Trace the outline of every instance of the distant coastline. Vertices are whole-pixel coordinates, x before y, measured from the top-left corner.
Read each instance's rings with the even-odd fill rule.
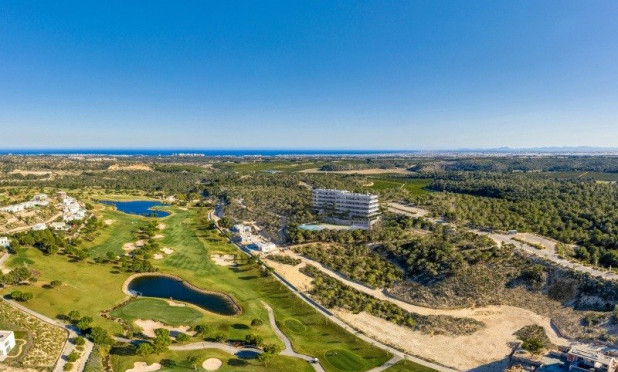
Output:
[[[170,156],[191,157],[301,157],[305,156],[310,157],[323,156],[327,157],[340,156],[356,157],[365,156],[446,156],[461,155],[465,156],[486,155],[493,156],[516,155],[525,156],[546,155],[579,155],[583,156],[600,155],[618,155],[618,148],[590,147],[583,146],[579,147],[550,147],[528,148],[510,148],[506,147],[479,149],[451,149],[419,150],[389,150],[337,149],[206,149],[174,149],[170,148],[164,149],[149,148],[139,149],[54,149],[0,149],[0,156],[14,155],[19,156],[89,156],[136,157],[166,157]]]

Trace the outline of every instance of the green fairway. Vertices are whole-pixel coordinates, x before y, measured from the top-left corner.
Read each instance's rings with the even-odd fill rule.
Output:
[[[107,252],[113,252],[118,255],[122,255],[125,253],[122,248],[125,243],[135,241],[133,233],[137,228],[146,224],[147,219],[139,216],[132,216],[119,212],[110,210],[106,210],[101,213],[100,220],[112,222],[110,225],[105,225],[100,231],[100,235],[92,242],[85,242],[83,247],[89,250],[91,257],[104,257]]]
[[[8,266],[13,267],[26,263],[28,267],[36,273],[38,281],[33,285],[20,289],[34,294],[34,298],[28,301],[25,305],[30,308],[51,318],[55,318],[72,310],[78,310],[82,316],[91,316],[94,320],[94,325],[99,325],[113,332],[120,332],[123,328],[117,323],[100,317],[100,312],[122,302],[126,297],[122,291],[122,284],[130,274],[117,272],[108,265],[95,264],[90,261],[72,262],[65,256],[56,254],[47,256],[42,254],[38,249],[28,248],[22,250],[8,261]],[[56,288],[47,289],[43,285],[53,280],[60,280],[63,284]],[[0,292],[6,292],[13,289],[7,288]]]
[[[111,359],[114,371],[122,372],[133,367],[134,362],[158,363],[165,359],[175,361],[176,367],[163,367],[158,371],[205,371],[201,366],[204,361],[209,358],[216,358],[222,360],[222,366],[216,371],[225,372],[241,371],[252,372],[285,371],[306,372],[310,372],[314,370],[306,361],[295,358],[279,355],[275,357],[265,365],[255,360],[241,359],[237,357],[216,349],[209,349],[193,351],[172,351],[157,355],[141,356],[130,355],[135,351],[129,345],[122,350],[115,350]],[[198,365],[196,370],[185,361],[189,355],[198,357]],[[129,355],[121,355],[125,353]]]
[[[165,236],[160,240],[162,246],[170,247],[174,252],[152,263],[160,272],[173,274],[200,288],[229,294],[242,308],[241,314],[234,316],[211,314],[204,316],[196,309],[169,306],[165,301],[143,298],[117,309],[113,314],[129,320],[141,318],[156,320],[173,325],[204,323],[209,326],[206,338],[221,335],[228,340],[244,340],[249,333],[262,337],[266,344],[282,344],[268,324],[268,315],[260,301],[266,302],[273,308],[277,320],[283,323],[282,329],[291,340],[297,352],[318,357],[327,371],[341,371],[340,366],[365,370],[382,364],[390,358],[389,354],[357,338],[330,321],[296,296],[271,276],[263,276],[257,264],[248,264],[246,257],[215,230],[208,230],[198,223],[205,218],[207,210],[169,208],[174,214],[161,220],[167,227],[160,232]],[[13,267],[24,262],[36,273],[39,282],[22,290],[34,293],[34,298],[26,303],[29,308],[53,318],[60,314],[75,310],[94,319],[94,325],[100,325],[116,335],[122,332],[120,324],[100,317],[101,312],[121,303],[128,297],[122,292],[122,284],[131,274],[119,272],[112,264],[97,264],[90,260],[71,262],[68,257],[60,254],[45,256],[37,249],[27,248],[9,260],[8,265]],[[91,249],[104,252],[133,239],[130,231],[145,218],[127,215],[105,209],[102,219],[114,219],[114,223],[104,228]],[[238,258],[238,267],[218,266],[209,258],[212,253],[235,254]],[[281,361],[281,366],[292,365],[301,370],[308,366],[303,362],[277,357],[268,368],[251,364],[252,370],[277,370],[274,366]],[[326,351],[334,349],[340,350],[339,355],[328,362],[325,357]],[[59,288],[47,289],[42,285],[58,279],[63,283]],[[262,319],[264,326],[250,327],[251,319]],[[124,362],[127,357],[112,356]]]
[[[203,317],[203,313],[192,307],[171,306],[166,301],[157,299],[147,298],[139,298],[111,312],[112,316],[121,318],[131,322],[138,319],[153,320],[161,322],[172,326],[187,325],[191,326],[199,323]]]
[[[291,331],[292,332],[297,333],[301,333],[306,331],[306,327],[299,321],[295,319],[286,319],[284,322],[285,327]]]
[[[420,364],[407,360],[402,360],[390,367],[384,370],[390,372],[437,372],[434,369],[420,365]]]
[[[366,365],[362,358],[355,354],[347,350],[339,349],[333,349],[328,351],[324,354],[327,361],[330,365],[338,370],[343,371],[362,371],[366,369]]]

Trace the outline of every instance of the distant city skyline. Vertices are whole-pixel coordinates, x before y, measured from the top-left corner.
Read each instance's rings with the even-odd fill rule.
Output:
[[[472,2],[394,2],[372,1],[257,2],[161,1],[137,2],[9,2],[0,5],[0,149],[66,148],[291,149],[429,150],[583,146],[618,147],[618,42],[617,3],[612,1]]]

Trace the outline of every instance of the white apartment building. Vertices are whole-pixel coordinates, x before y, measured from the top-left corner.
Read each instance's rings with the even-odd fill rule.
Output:
[[[352,193],[348,191],[332,189],[313,189],[312,206],[323,217],[325,221],[337,224],[355,226],[363,228],[370,228],[373,224],[379,220],[379,207],[377,195],[371,194]]]
[[[16,343],[13,331],[0,331],[0,356],[7,356],[11,350],[15,347]]]
[[[11,247],[10,246],[10,243],[8,237],[0,237],[0,247],[7,248]]]

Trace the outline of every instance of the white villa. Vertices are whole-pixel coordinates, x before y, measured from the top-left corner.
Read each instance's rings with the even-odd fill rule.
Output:
[[[16,343],[13,331],[0,331],[0,356],[7,356],[11,350],[15,347]]]
[[[45,230],[47,227],[48,226],[44,223],[37,223],[39,224],[35,224],[31,229],[34,231],[38,231]]]
[[[68,227],[65,222],[54,222],[50,224],[50,228],[51,228],[57,231],[62,230],[68,230]]]
[[[7,248],[11,247],[10,246],[10,243],[8,237],[0,237],[0,247]]]
[[[69,197],[64,192],[64,198],[62,199],[63,209],[64,214],[63,219],[66,222],[76,220],[80,220],[85,219],[86,211],[79,203],[75,198]]]
[[[14,213],[24,211],[24,210],[33,208],[37,206],[45,206],[49,205],[49,202],[47,194],[36,194],[30,201],[22,202],[24,203],[15,204],[3,207],[0,207],[0,212],[7,212]]]
[[[274,243],[267,241],[261,240],[255,239],[257,240],[254,240],[251,246],[255,249],[261,252],[266,253],[270,252],[276,249],[276,245]]]

